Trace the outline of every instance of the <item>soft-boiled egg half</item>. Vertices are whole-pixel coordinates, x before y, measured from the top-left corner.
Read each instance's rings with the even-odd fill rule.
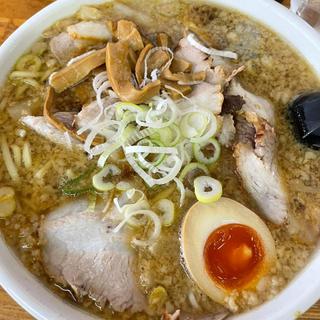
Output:
[[[258,283],[270,269],[274,262],[276,257],[274,240],[269,230],[263,221],[253,212],[236,201],[224,197],[217,201],[207,204],[198,202],[190,208],[183,221],[181,232],[181,249],[186,269],[191,277],[204,292],[212,299],[223,304],[226,298],[233,290],[254,289]]]

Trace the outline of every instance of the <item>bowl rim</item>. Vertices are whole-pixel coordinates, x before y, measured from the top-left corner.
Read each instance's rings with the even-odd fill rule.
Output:
[[[65,320],[67,313],[68,319],[87,320],[96,318],[64,301],[51,292],[26,269],[14,253],[5,243],[0,233],[0,284],[13,299],[38,320]],[[306,23],[284,7],[273,0],[244,0],[240,1],[228,0],[207,0],[207,2],[236,9],[272,29],[294,47],[310,64],[320,78],[320,59],[316,58],[320,55],[320,35]],[[267,313],[269,320],[287,320],[294,319],[299,314],[305,311],[320,298],[320,277],[314,277],[320,268],[320,250],[316,250],[310,261],[285,289],[272,300],[246,313],[230,318],[234,320],[249,320],[264,319]],[[8,73],[19,56],[25,52],[38,37],[44,29],[59,20],[72,14],[83,4],[96,4],[106,2],[106,0],[57,0],[33,16],[12,34],[3,44],[0,48],[0,64],[2,72],[0,76],[0,83],[4,82]]]

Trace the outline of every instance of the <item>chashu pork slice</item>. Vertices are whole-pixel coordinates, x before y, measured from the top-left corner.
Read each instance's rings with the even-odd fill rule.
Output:
[[[235,147],[234,155],[236,160],[237,170],[242,179],[244,185],[247,190],[255,200],[259,206],[266,219],[276,224],[282,224],[287,220],[288,212],[288,207],[286,194],[281,181],[275,158],[275,146],[276,138],[273,127],[265,120],[259,117],[256,113],[249,112],[245,112],[241,115],[237,117],[237,132],[238,142]]]
[[[57,60],[63,65],[67,63],[71,59],[83,53],[84,52],[89,50],[88,48],[97,43],[89,40],[73,39],[67,32],[63,32],[56,36],[51,39],[49,44],[50,50]]]
[[[257,96],[250,92],[244,89],[239,82],[233,79],[228,89],[228,94],[235,96],[240,96],[244,99],[245,103],[242,107],[242,111],[250,112],[254,113],[261,118],[267,121],[270,125],[274,126],[275,118],[273,105],[267,100],[259,96]]]
[[[53,126],[46,120],[44,116],[24,116],[19,120],[26,126],[48,140],[54,143],[62,146],[69,149],[73,148],[77,150],[83,150],[82,143],[68,134],[61,131]]]
[[[135,255],[129,244],[128,233],[113,233],[114,222],[110,220],[102,220],[98,212],[88,212],[88,202],[84,200],[78,200],[59,207],[45,217],[40,229],[43,261],[47,272],[54,280],[63,285],[70,285],[78,297],[88,296],[96,301],[99,306],[104,307],[107,302],[116,311],[121,312],[125,310],[136,312],[144,310],[146,305],[145,298],[138,288],[134,273]]]

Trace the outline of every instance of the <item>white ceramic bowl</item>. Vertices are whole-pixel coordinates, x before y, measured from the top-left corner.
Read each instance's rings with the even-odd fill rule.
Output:
[[[25,269],[13,252],[0,237],[0,284],[16,301],[36,318],[40,320],[87,320],[96,318],[66,303],[53,294]],[[252,17],[268,26],[275,31],[296,49],[313,67],[316,72],[320,77],[320,36],[310,27],[291,12],[272,0],[211,0],[210,2],[236,9]],[[320,248],[314,254],[307,266],[300,272],[284,291],[271,301],[247,313],[232,318],[236,320],[292,320],[299,314],[305,311],[320,298],[320,279],[319,275],[320,265]],[[59,0],[37,14],[20,27],[0,48],[0,83],[2,83],[15,62],[31,45],[40,35],[42,31],[58,20],[73,14],[82,4],[96,4],[105,2],[105,0]]]

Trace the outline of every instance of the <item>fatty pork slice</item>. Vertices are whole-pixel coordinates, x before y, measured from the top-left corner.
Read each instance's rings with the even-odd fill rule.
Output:
[[[78,297],[88,296],[96,301],[99,306],[104,307],[107,301],[116,312],[127,310],[138,312],[145,309],[145,299],[138,288],[133,271],[135,262],[135,254],[128,244],[129,242],[128,235],[124,233],[113,233],[114,222],[100,219],[98,212],[93,213],[87,212],[88,202],[84,200],[79,200],[65,205],[56,209],[45,218],[40,229],[40,237],[42,245],[42,251],[43,261],[48,273],[54,280],[63,285],[70,285]]]
[[[49,46],[51,51],[58,61],[62,64],[66,64],[70,60],[86,51],[91,46],[96,43],[91,40],[73,39],[67,32],[63,32],[58,35],[54,37],[50,40]]]
[[[25,116],[20,119],[22,123],[46,139],[54,143],[62,146],[68,149],[72,149],[83,150],[82,143],[76,139],[72,137],[67,133],[65,133],[54,127],[46,120],[44,116]]]
[[[236,130],[234,122],[233,115],[229,114],[227,114],[222,117],[222,125],[221,130],[218,135],[218,140],[220,143],[222,145],[229,148],[229,147],[233,146],[234,139],[236,134]]]
[[[193,69],[197,68],[197,72],[204,71],[209,67],[210,67],[208,57],[209,56],[204,53],[190,44],[186,37],[184,38],[183,38],[179,41],[179,45],[175,53],[176,58],[182,59],[187,61],[191,63],[193,65]],[[208,64],[203,62],[205,61],[209,63]],[[192,71],[195,72],[195,70]]]
[[[81,111],[75,116],[75,123],[78,128],[81,128],[86,126],[91,123],[96,119],[97,115],[99,115],[100,109],[98,104],[97,101],[94,101],[89,104],[83,107]],[[108,96],[104,98],[104,103],[106,106],[110,106],[115,103],[119,101],[119,100],[120,99]],[[112,112],[112,109],[109,111]]]
[[[259,206],[266,219],[276,224],[283,224],[287,219],[288,213],[286,193],[282,184],[275,159],[275,144],[276,138],[273,127],[265,120],[257,116],[257,114],[249,112],[243,112],[245,113],[237,118],[237,134],[239,142],[236,144],[234,154],[237,166],[237,170],[242,179],[244,185],[247,190],[255,200]]]
[[[203,83],[198,84],[193,87],[193,91],[189,97],[192,102],[196,105],[201,108],[210,110],[211,111],[215,114],[220,114],[221,112],[224,97],[221,91],[221,86],[219,85],[213,85],[205,82],[201,82]]]

